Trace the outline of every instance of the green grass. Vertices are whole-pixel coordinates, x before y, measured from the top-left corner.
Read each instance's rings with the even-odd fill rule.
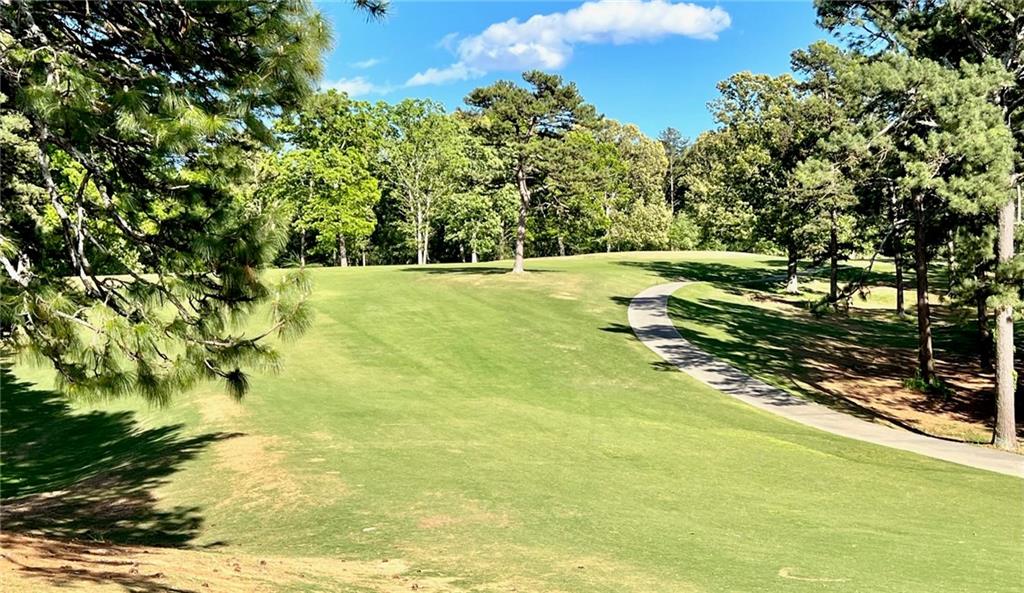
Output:
[[[982,592],[1021,591],[1024,580],[1024,481],[826,435],[749,408],[658,364],[658,359],[634,339],[626,322],[626,302],[641,289],[680,273],[731,282],[779,272],[784,263],[761,255],[656,253],[531,260],[525,278],[502,274],[502,265],[322,269],[314,271],[316,319],[310,332],[284,349],[284,372],[256,378],[245,404],[237,408],[214,385],[180,397],[167,409],[150,409],[133,401],[70,408],[26,381],[45,382],[40,371],[17,369],[18,386],[6,377],[4,397],[4,496],[36,492],[113,472],[135,493],[158,492],[114,534],[80,517],[35,527],[46,533],[138,541],[140,531],[169,544],[215,545],[242,552],[303,556],[403,559],[426,573],[455,577],[452,590],[643,592],[833,591]],[[119,454],[135,448],[149,452],[137,463]],[[314,590],[358,590],[325,581]],[[46,415],[33,417],[30,406],[39,405]]]

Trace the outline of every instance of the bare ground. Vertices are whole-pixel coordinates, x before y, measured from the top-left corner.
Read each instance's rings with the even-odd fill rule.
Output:
[[[936,437],[985,444],[990,442],[994,419],[994,375],[981,371],[977,359],[963,343],[936,349],[936,372],[950,388],[945,394],[928,393],[906,386],[905,381],[917,367],[917,351],[911,348],[883,347],[865,344],[858,324],[863,321],[877,321],[891,315],[888,311],[852,309],[827,321],[850,329],[849,335],[839,338],[819,337],[813,340],[794,340],[785,344],[787,354],[799,363],[789,379],[802,388],[807,388],[864,409],[896,425]],[[754,293],[746,295],[753,301],[772,301],[773,306],[785,308],[785,314],[808,326],[818,322],[811,313],[784,297]],[[948,312],[938,305],[935,314],[937,325],[947,323]]]
[[[290,558],[267,555],[256,556],[212,550],[180,549],[55,540],[28,535],[2,534],[0,538],[0,583],[5,593],[81,590],[100,592],[179,593],[193,592],[258,593],[278,591],[284,588],[301,588],[315,585],[317,590],[332,591],[358,590],[385,593],[416,591],[460,591],[449,578],[423,575],[414,567],[400,559],[355,560],[326,558]]]

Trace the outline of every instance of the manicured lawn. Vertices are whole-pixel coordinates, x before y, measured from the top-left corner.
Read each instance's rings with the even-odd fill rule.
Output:
[[[150,409],[132,400],[67,408],[57,400],[41,404],[41,371],[18,369],[19,385],[4,377],[4,496],[42,492],[90,480],[101,483],[79,495],[86,500],[111,489],[142,501],[109,529],[70,507],[71,521],[21,521],[47,534],[200,546],[216,544],[223,553],[402,561],[419,574],[445,577],[447,591],[687,592],[802,591],[1010,592],[1024,590],[1024,482],[819,433],[746,407],[678,373],[664,371],[655,356],[634,339],[626,323],[626,303],[636,292],[683,269],[735,279],[779,271],[781,262],[760,255],[651,253],[533,260],[527,277],[504,275],[505,264],[315,270],[315,324],[302,339],[284,347],[283,373],[255,376],[250,397],[236,406],[215,386],[179,397],[168,409]],[[296,591],[390,591],[340,578],[295,586]],[[124,452],[136,449],[147,453],[136,463]]]

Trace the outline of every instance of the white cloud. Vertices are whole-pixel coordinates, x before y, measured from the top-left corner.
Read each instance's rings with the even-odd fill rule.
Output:
[[[456,44],[460,34],[452,32],[445,35],[435,46],[444,49],[448,51],[454,52]]]
[[[687,3],[672,3],[665,0],[636,1],[596,0],[564,12],[533,16],[521,23],[517,18],[491,25],[481,33],[463,38],[455,47],[457,62],[445,68],[431,68],[415,75],[407,81],[406,86],[437,84],[479,76],[491,71],[539,68],[552,70],[561,68],[571,59],[574,45],[580,43],[600,44],[604,43],[623,44],[655,40],[669,36],[683,36],[699,39],[712,40],[731,23],[730,15],[720,7],[709,8]],[[446,35],[444,44],[454,44],[454,38]]]
[[[413,76],[406,82],[406,86],[413,86],[434,85],[443,84],[448,82],[465,80],[483,75],[485,71],[469,68],[460,62],[444,68],[430,68]]]
[[[350,78],[341,78],[333,82],[328,82],[321,85],[321,90],[325,90],[333,89],[347,94],[352,97],[357,97],[372,94],[384,94],[390,91],[390,88],[374,84],[363,76],[357,76]]]
[[[384,60],[380,58],[370,58],[365,60],[354,62],[350,65],[358,69],[367,69],[377,65],[383,62]]]

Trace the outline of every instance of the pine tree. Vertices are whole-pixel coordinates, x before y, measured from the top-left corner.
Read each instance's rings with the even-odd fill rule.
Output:
[[[1000,111],[1002,124],[1013,134],[1016,144],[1014,163],[1004,183],[1004,194],[995,221],[994,245],[984,250],[992,253],[991,263],[984,267],[992,270],[976,274],[974,295],[979,315],[979,335],[986,341],[988,307],[995,310],[997,417],[994,441],[1001,449],[1016,449],[1015,394],[1018,378],[1014,368],[1013,322],[1015,309],[1019,311],[1024,291],[1024,261],[1014,248],[1016,198],[1020,191],[1024,141],[1024,37],[1024,0],[992,2],[981,0],[962,0],[954,2],[890,3],[838,0],[816,0],[819,20],[828,29],[844,33],[850,41],[866,51],[894,50],[933,60],[948,68],[956,68],[966,61],[976,65],[996,63],[1009,75],[1005,83],[985,96]]]
[[[152,4],[120,2],[6,2],[0,6],[0,85],[8,99],[4,107],[5,139],[18,144],[18,179],[4,172],[5,188],[0,257],[3,268],[0,325],[5,348],[50,360],[66,392],[139,393],[156,402],[202,378],[221,378],[238,398],[247,390],[246,364],[275,364],[276,358],[264,337],[293,335],[304,326],[306,281],[300,274],[269,285],[260,275],[282,244],[281,226],[258,210],[242,208],[237,189],[249,174],[253,148],[273,140],[263,122],[299,104],[321,73],[321,56],[329,41],[329,26],[305,2],[247,1]],[[270,311],[270,327],[253,335],[241,332],[241,319],[256,308]],[[384,5],[368,4],[373,13]]]
[[[539,166],[537,156],[547,142],[558,138],[581,123],[593,120],[595,116],[593,108],[585,103],[573,83],[565,84],[559,76],[531,70],[522,76],[530,88],[523,88],[509,81],[500,81],[490,86],[476,89],[464,99],[472,114],[473,130],[498,151],[519,194],[519,211],[516,231],[514,273],[523,273],[527,227],[527,219],[531,206],[531,181],[544,174]]]

